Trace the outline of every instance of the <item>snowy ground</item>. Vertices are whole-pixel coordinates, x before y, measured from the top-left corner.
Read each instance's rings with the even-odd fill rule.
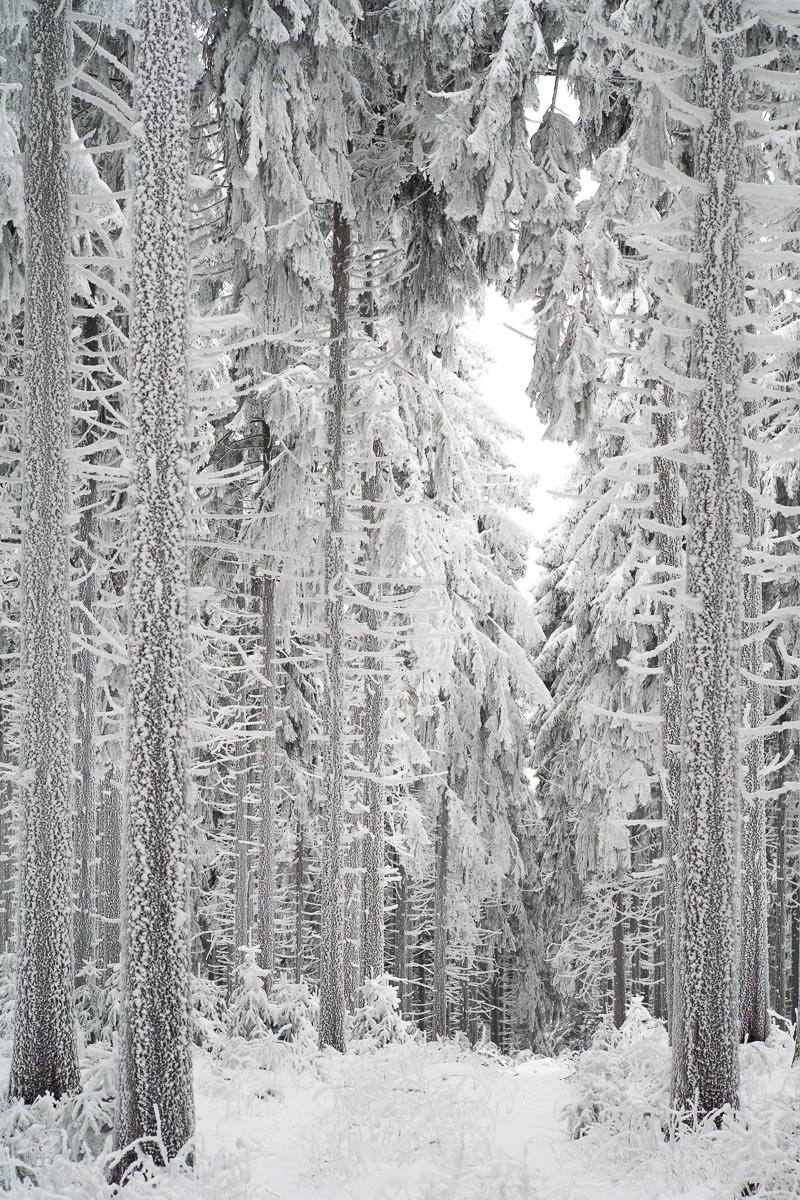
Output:
[[[771,1049],[745,1047],[745,1091],[758,1112],[731,1129],[665,1142],[657,1123],[632,1112],[612,1129],[600,1127],[576,1142],[569,1137],[564,1112],[577,1096],[574,1066],[567,1060],[535,1059],[514,1065],[449,1045],[405,1044],[370,1053],[314,1056],[301,1071],[226,1066],[202,1050],[195,1055],[199,1146],[197,1178],[148,1187],[147,1194],[191,1200],[590,1200],[729,1200],[759,1173],[782,1181],[757,1194],[778,1200],[800,1195],[800,1126],[795,1118],[798,1086],[786,1039]],[[640,1096],[638,1075],[651,1071],[652,1047],[608,1068],[603,1059],[588,1084],[614,1096]],[[95,1182],[67,1174],[53,1176],[39,1193],[50,1200],[107,1195]],[[10,1195],[32,1194],[21,1185],[13,1185]],[[7,1072],[7,1059],[0,1064],[0,1077]]]

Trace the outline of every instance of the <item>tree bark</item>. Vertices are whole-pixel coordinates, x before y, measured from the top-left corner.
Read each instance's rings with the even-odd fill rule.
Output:
[[[769,1032],[769,975],[768,908],[766,850],[766,808],[764,796],[764,733],[751,733],[745,747],[742,810],[741,860],[742,864],[741,899],[739,1006],[740,1037],[742,1041],[765,1041]],[[743,579],[744,621],[741,660],[746,701],[745,728],[751,730],[763,729],[765,718],[764,687],[756,678],[763,675],[763,611],[761,567],[755,552],[761,548],[761,517],[752,492],[745,490],[742,499],[744,532],[751,555],[750,567]],[[759,492],[761,479],[757,456],[751,448],[746,453],[748,485],[754,491]],[[747,404],[745,414],[752,412],[752,406]]]
[[[433,1023],[432,1030],[434,1037],[447,1037],[448,1031],[447,981],[446,967],[447,959],[447,908],[448,904],[447,883],[449,840],[449,808],[446,794],[442,792],[438,814],[436,848],[436,867],[434,901]]]
[[[615,1027],[619,1029],[625,1021],[626,1013],[626,982],[625,909],[624,894],[618,888],[614,893],[612,903],[612,963],[613,989],[613,1017]]]
[[[295,979],[297,983],[301,982],[303,973],[304,930],[305,886],[305,834],[303,824],[298,820],[295,869],[296,911],[295,938]]]
[[[106,968],[120,961],[120,901],[123,775],[121,764],[109,764],[108,776],[102,808],[101,862],[102,882],[100,901],[101,934],[100,941],[101,964]]]
[[[268,991],[274,982],[275,970],[275,859],[274,839],[276,744],[276,694],[277,678],[276,661],[275,578],[263,578],[261,596],[262,672],[268,684],[263,689],[263,736],[261,766],[259,870],[258,885],[258,930],[261,966],[265,971],[264,986]]]
[[[674,608],[662,602],[658,631],[658,641],[663,647],[659,658],[660,676],[659,683],[662,724],[661,789],[663,832],[664,878],[663,946],[667,1025],[671,1034],[674,979],[675,925],[677,884],[678,812],[681,783],[682,682],[683,639],[678,631]],[[669,588],[682,568],[681,530],[683,522],[678,465],[672,459],[655,456],[656,486],[655,519],[659,525],[674,532],[659,532],[656,537],[657,562],[663,573],[662,585]],[[657,445],[663,447],[676,445],[678,433],[677,409],[672,388],[663,387],[659,397],[659,407],[653,415]]]
[[[408,1018],[411,1010],[411,990],[409,976],[408,941],[409,897],[409,880],[405,868],[400,864],[398,868],[399,874],[396,915],[396,939],[394,972],[397,982],[401,1011],[404,1018]]]
[[[740,260],[741,216],[737,188],[743,176],[743,127],[735,118],[742,108],[746,93],[737,59],[743,53],[743,36],[733,32],[742,23],[739,0],[718,0],[703,6],[707,29],[698,102],[708,115],[697,139],[696,176],[703,189],[696,199],[695,253],[699,257],[693,298],[705,316],[695,332],[692,367],[699,386],[689,394],[689,450],[694,459],[689,475],[686,586],[687,599],[684,683],[684,767],[680,799],[672,1099],[676,1110],[694,1109],[702,1116],[726,1106],[738,1106],[738,1001],[737,952],[739,908],[737,866],[739,803],[739,632],[742,594],[739,540],[741,533],[742,352],[734,320],[743,311],[744,287]]]
[[[138,0],[134,106],[137,112],[132,230],[132,278],[130,438],[133,489],[128,590],[127,792],[123,863],[122,1002],[119,1093],[114,1145],[120,1151],[139,1138],[158,1163],[172,1158],[194,1138],[194,1111],[191,1068],[187,768],[188,550],[187,538],[189,477],[187,339],[190,7],[187,0]],[[135,1159],[123,1153],[113,1174],[118,1179]]]
[[[345,735],[343,561],[342,539],[344,522],[344,417],[347,401],[349,351],[348,331],[350,228],[339,204],[333,205],[332,263],[333,281],[330,363],[330,388],[327,421],[329,462],[326,493],[325,582],[325,612],[327,632],[326,757],[326,797],[323,817],[322,932],[320,963],[320,1045],[345,1051],[344,936],[344,739]]]
[[[71,402],[70,353],[70,296],[67,257],[70,247],[68,147],[71,133],[69,80],[71,57],[68,10],[61,0],[43,0],[31,10],[29,21],[29,69],[27,85],[27,134],[23,168],[26,221],[26,262],[21,609],[20,825],[16,1002],[9,1094],[30,1103],[47,1091],[57,1098],[79,1088],[73,1001],[73,951],[72,684],[70,596],[68,451]]]
[[[367,836],[364,848],[364,893],[365,909],[363,963],[365,978],[374,978],[384,973],[384,786],[381,778],[382,770],[381,740],[385,691],[378,610],[370,606],[366,612],[367,627],[365,664],[364,791],[364,805],[367,815]],[[376,465],[375,472],[364,484],[364,519],[367,530],[374,530],[381,518],[381,510],[377,507],[381,494],[381,467]],[[368,590],[372,600],[380,600],[380,585],[371,585]],[[375,442],[375,457],[380,461],[383,451],[381,443]],[[378,568],[370,558],[367,565],[370,572]]]

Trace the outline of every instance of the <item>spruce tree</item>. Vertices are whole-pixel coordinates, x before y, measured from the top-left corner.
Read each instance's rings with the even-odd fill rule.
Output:
[[[134,186],[133,190],[130,449],[132,480],[128,606],[127,780],[123,867],[123,1001],[120,1052],[120,1084],[114,1146],[121,1151],[140,1138],[156,1160],[172,1158],[193,1139],[194,1115],[190,1058],[187,763],[186,737],[188,621],[187,505],[189,483],[187,343],[190,4],[171,0],[138,0],[135,69]],[[121,1177],[131,1157],[123,1153],[114,1172]]]

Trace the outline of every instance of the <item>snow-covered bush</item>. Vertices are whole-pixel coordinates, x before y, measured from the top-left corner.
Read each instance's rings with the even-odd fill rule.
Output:
[[[243,960],[235,970],[238,981],[230,1000],[228,1011],[228,1031],[231,1037],[253,1040],[264,1037],[272,1032],[269,1001],[262,982],[267,972],[257,964],[257,949],[253,947],[242,947]]]
[[[15,978],[14,956],[10,953],[0,954],[0,1038],[11,1037],[13,1030],[13,1021]]]
[[[76,1016],[80,1030],[87,1045],[101,1043],[109,1045],[113,1042],[119,1027],[121,999],[121,977],[119,964],[112,964],[103,973],[93,962],[85,962],[78,974],[75,996]]]
[[[400,1011],[400,1002],[397,989],[392,983],[389,975],[385,974],[365,981],[361,989],[362,1005],[354,1011],[351,1029],[352,1040],[374,1048],[382,1048],[390,1043],[405,1042],[410,1037],[411,1027],[402,1017]]]
[[[582,1137],[593,1125],[602,1125],[614,1134],[631,1131],[634,1127],[655,1124],[659,1131],[669,1122],[669,1090],[670,1068],[668,1036],[664,1024],[652,1017],[639,998],[634,998],[623,1026],[618,1031],[608,1019],[600,1026],[589,1048],[577,1057],[573,1084],[575,1098],[566,1111],[567,1125],[573,1137]]]
[[[116,1051],[100,1055],[82,1071],[81,1092],[65,1099],[62,1106],[64,1123],[70,1155],[73,1159],[94,1158],[110,1150],[118,1084],[118,1061]]]
[[[10,1191],[13,1185],[29,1185],[35,1187],[39,1184],[42,1165],[67,1155],[67,1141],[63,1118],[63,1105],[48,1094],[29,1105],[20,1100],[9,1101],[0,1111],[0,1191]]]
[[[226,1031],[225,1001],[222,989],[211,979],[198,974],[191,977],[192,1031],[194,1044],[213,1052],[218,1049]]]
[[[307,984],[303,982],[297,983],[282,977],[273,985],[268,998],[268,1017],[271,1029],[279,1040],[296,1044],[316,1044],[316,1030],[319,1006],[317,997],[312,994]]]

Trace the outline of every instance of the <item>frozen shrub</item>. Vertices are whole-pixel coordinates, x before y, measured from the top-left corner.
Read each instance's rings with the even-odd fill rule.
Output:
[[[257,963],[257,949],[253,947],[242,947],[243,960],[235,970],[238,982],[229,1002],[228,1019],[228,1031],[231,1037],[253,1040],[264,1037],[272,1033],[269,1001],[263,985],[263,980],[266,973]]]
[[[611,1133],[620,1133],[642,1124],[655,1121],[659,1127],[669,1120],[669,1049],[667,1033],[663,1024],[651,1016],[639,998],[634,998],[623,1026],[618,1031],[609,1020],[602,1024],[588,1049],[577,1057],[574,1084],[575,1099],[566,1110],[567,1125],[573,1137],[581,1137],[594,1125],[606,1126]]]
[[[307,984],[289,981],[286,977],[282,977],[273,986],[268,997],[268,1017],[272,1032],[282,1041],[298,1044],[305,1043],[316,1043],[316,1027],[319,1007],[317,998],[311,994]]]
[[[13,1032],[14,992],[15,988],[14,956],[9,953],[0,955],[0,1038],[11,1037]]]
[[[73,1159],[96,1158],[110,1149],[118,1084],[118,1065],[116,1052],[103,1054],[83,1070],[81,1092],[63,1101],[63,1117],[70,1155]]]
[[[191,977],[192,1030],[194,1044],[210,1051],[217,1050],[225,1034],[225,1005],[222,990],[214,981],[198,974]]]
[[[390,976],[385,974],[373,979],[365,981],[361,989],[362,1005],[354,1012],[351,1031],[351,1038],[376,1048],[382,1048],[390,1043],[406,1042],[412,1028],[401,1016],[399,999],[396,987],[391,983]]]

